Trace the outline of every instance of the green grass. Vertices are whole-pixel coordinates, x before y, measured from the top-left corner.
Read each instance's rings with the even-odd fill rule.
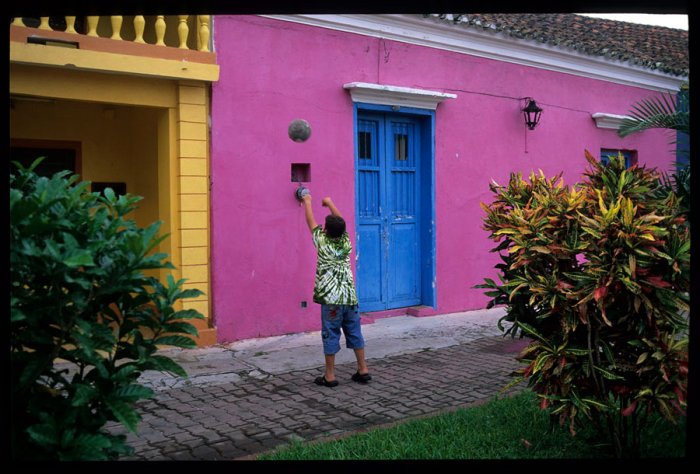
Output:
[[[612,458],[611,451],[594,438],[593,430],[581,430],[573,438],[566,427],[558,427],[551,433],[547,413],[540,410],[532,392],[526,390],[517,396],[497,398],[483,405],[454,411],[427,418],[417,419],[385,428],[378,428],[331,441],[313,442],[296,441],[259,456],[257,460],[333,460],[464,459],[559,459]],[[642,457],[656,458],[683,457],[685,452],[685,418],[676,426],[655,417],[642,436]]]

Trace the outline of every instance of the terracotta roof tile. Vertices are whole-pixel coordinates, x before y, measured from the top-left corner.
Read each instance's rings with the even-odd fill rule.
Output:
[[[689,76],[688,32],[684,30],[588,17],[575,14],[441,14],[423,15],[469,28],[479,28],[501,33],[516,38],[574,50],[582,54],[626,62],[633,65],[658,71],[677,76]]]

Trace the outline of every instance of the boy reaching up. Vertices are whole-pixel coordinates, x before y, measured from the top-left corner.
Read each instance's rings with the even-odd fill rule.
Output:
[[[331,212],[326,216],[324,228],[315,221],[312,206],[312,197],[308,193],[303,198],[306,222],[311,231],[314,245],[317,250],[317,262],[313,301],[321,305],[321,317],[322,325],[321,332],[325,362],[325,374],[314,379],[316,384],[328,387],[335,387],[339,383],[335,375],[335,355],[340,349],[340,338],[341,328],[344,335],[347,348],[353,349],[357,362],[357,371],[351,378],[354,382],[367,383],[371,378],[366,363],[364,349],[365,344],[362,336],[358,304],[350,262],[350,256],[352,245],[346,230],[346,223],[330,197],[324,197],[321,204]]]

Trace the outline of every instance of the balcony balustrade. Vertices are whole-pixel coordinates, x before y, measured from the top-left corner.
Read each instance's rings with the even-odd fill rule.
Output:
[[[83,16],[47,17],[32,18],[24,17],[15,17],[11,24],[15,26],[34,28],[45,31],[58,31],[66,33],[91,37],[107,38],[118,41],[123,41],[204,52],[210,52],[210,15],[172,15],[144,16]]]

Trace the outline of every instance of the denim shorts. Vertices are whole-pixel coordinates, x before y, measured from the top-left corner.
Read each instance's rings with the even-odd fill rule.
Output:
[[[321,315],[322,325],[321,332],[324,354],[329,355],[336,354],[340,349],[340,340],[341,328],[345,337],[346,347],[350,349],[363,349],[365,344],[361,331],[361,327],[359,311],[357,305],[321,305]]]

